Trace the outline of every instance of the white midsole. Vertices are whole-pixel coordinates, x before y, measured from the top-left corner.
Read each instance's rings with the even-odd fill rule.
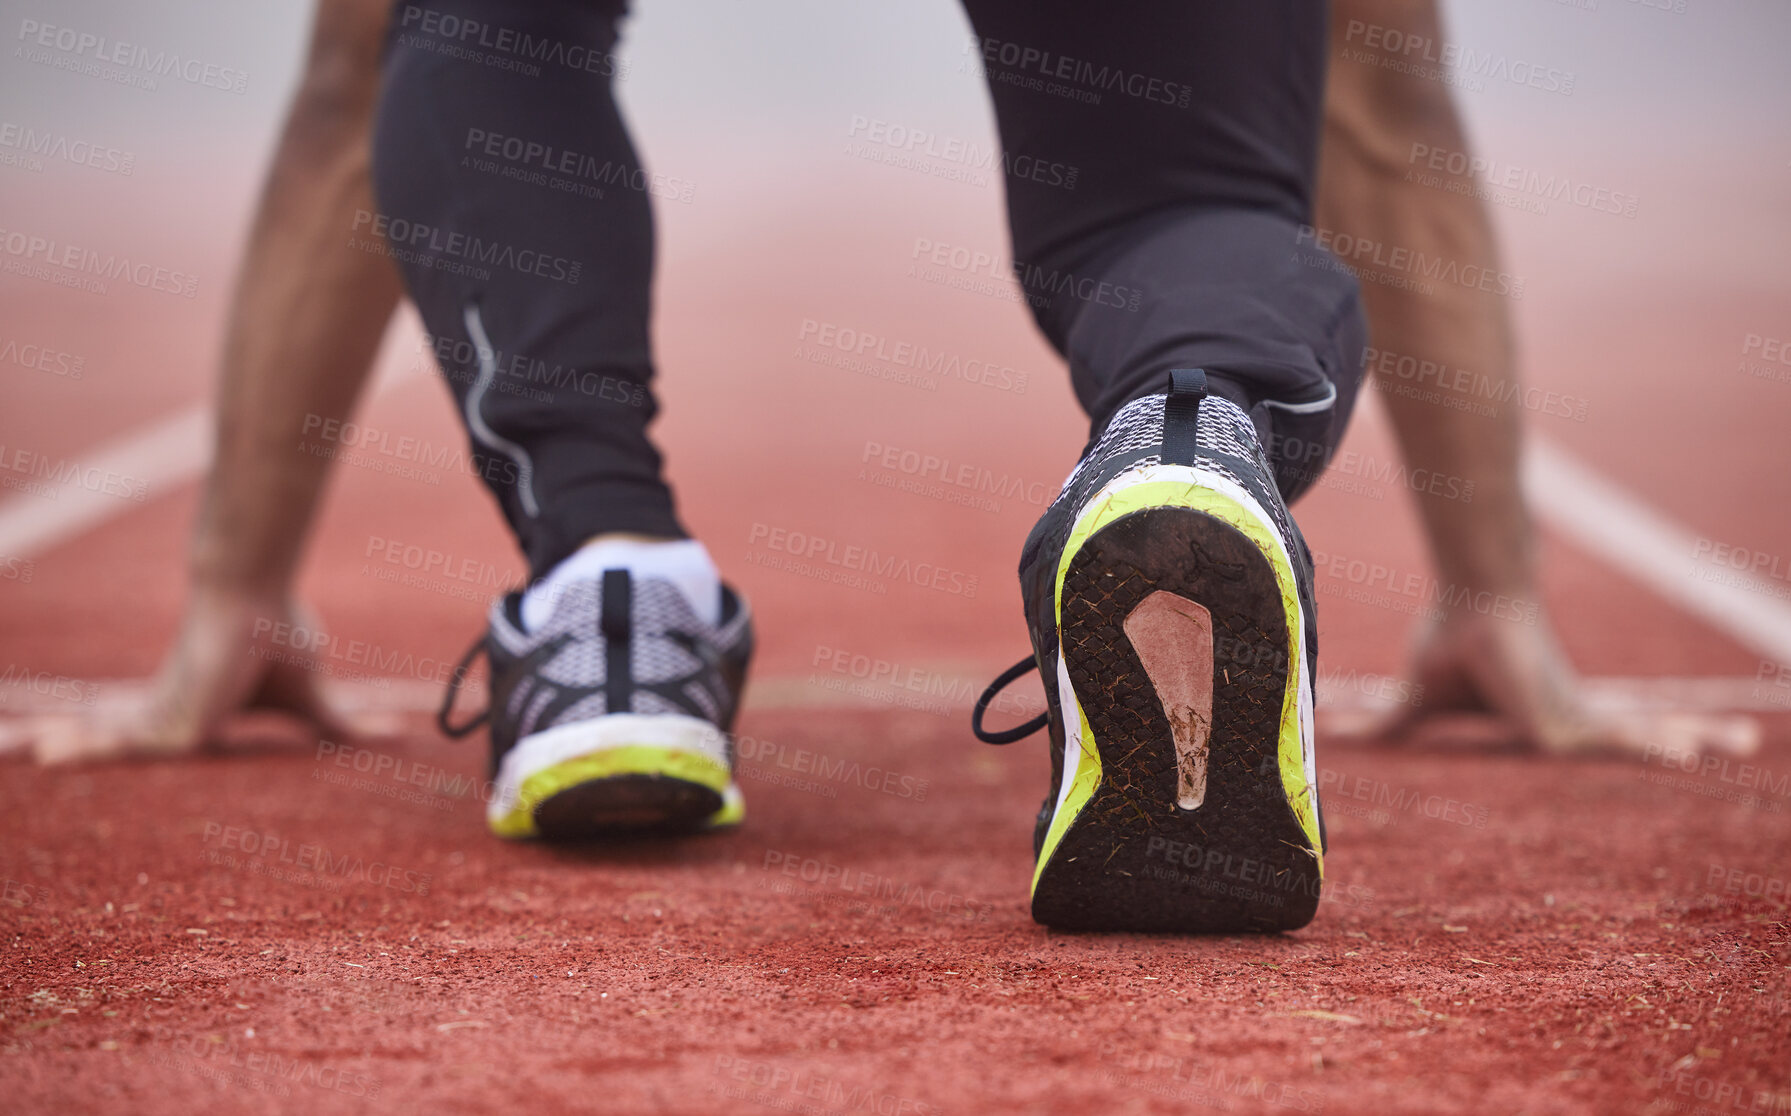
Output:
[[[1246,489],[1222,474],[1195,466],[1159,464],[1125,472],[1114,478],[1082,506],[1089,510],[1125,488],[1148,483],[1187,483],[1214,490],[1237,502],[1259,521],[1290,571],[1295,568],[1272,517]],[[1304,652],[1305,630],[1303,605],[1296,591],[1294,595],[1297,628],[1299,680],[1298,706],[1307,794],[1314,818],[1317,814],[1317,779],[1313,727],[1313,692],[1308,658]],[[1079,703],[1071,686],[1062,653],[1060,629],[1057,662],[1059,702],[1065,720],[1065,751],[1062,777],[1055,812],[1063,809],[1080,756],[1081,722]],[[1078,516],[1075,526],[1081,525],[1082,516]]]
[[[520,803],[521,787],[530,776],[569,760],[624,747],[643,746],[673,749],[703,755],[728,768],[727,736],[715,725],[700,718],[677,714],[653,714],[615,713],[560,725],[523,738],[503,757],[495,783],[494,794],[488,805],[488,817],[496,822],[510,815]]]
[[[1064,756],[1057,802],[1053,811],[1053,819],[1063,809],[1076,774],[1082,752],[1082,723],[1079,701],[1074,694],[1061,648],[1061,638],[1056,660],[1056,669],[1060,708],[1064,721]]]

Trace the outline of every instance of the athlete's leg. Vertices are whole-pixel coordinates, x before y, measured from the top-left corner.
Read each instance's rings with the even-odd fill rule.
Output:
[[[1390,371],[1379,374],[1383,402],[1411,462],[1457,478],[1471,471],[1476,482],[1471,503],[1420,490],[1416,497],[1445,581],[1509,594],[1532,589],[1533,538],[1517,484],[1520,409],[1515,403],[1486,406],[1487,394],[1505,400],[1516,383],[1510,322],[1503,296],[1460,284],[1432,284],[1423,289],[1372,282],[1363,293],[1377,352],[1386,354],[1385,369],[1397,369],[1402,358],[1441,363],[1448,371],[1471,370],[1475,386],[1448,376],[1423,384]],[[1440,42],[1441,27],[1434,0],[1336,0],[1333,71],[1329,77],[1318,209],[1320,229],[1371,244],[1500,272],[1496,239],[1465,162],[1470,151],[1447,85],[1431,77],[1408,74],[1342,56],[1351,24],[1375,23]],[[1423,185],[1417,176],[1461,189]],[[1426,154],[1434,151],[1441,161],[1433,171]]]
[[[1541,598],[1534,532],[1520,486],[1519,447],[1525,419],[1507,297],[1461,284],[1435,283],[1422,287],[1370,283],[1363,292],[1376,347],[1369,362],[1407,465],[1454,481],[1449,488],[1418,489],[1416,499],[1440,578],[1476,599],[1488,592],[1536,604],[1535,623],[1512,624],[1460,607],[1424,631],[1416,669],[1427,699],[1421,707],[1406,707],[1388,728],[1418,730],[1427,718],[1467,707],[1497,715],[1525,743],[1545,753],[1750,751],[1758,729],[1744,720],[1656,714],[1640,708],[1596,711],[1586,705]],[[1463,271],[1497,275],[1502,269],[1497,239],[1485,205],[1476,194],[1476,163],[1448,86],[1435,79],[1345,57],[1344,50],[1366,25],[1397,29],[1410,40],[1444,41],[1436,0],[1336,0],[1318,207],[1320,228],[1378,248],[1451,261]],[[1451,498],[1462,487],[1471,488],[1472,501]],[[1419,376],[1419,367],[1442,368],[1445,374]]]
[[[196,533],[194,563],[199,573],[214,580],[276,594],[288,592],[330,460],[292,452],[303,418],[346,419],[359,393],[400,292],[398,277],[387,259],[346,249],[343,233],[355,214],[370,206],[368,151],[386,9],[381,0],[320,0],[302,82],[293,100],[257,208],[226,326],[219,390],[218,451]],[[263,483],[278,462],[278,476]]]
[[[1235,4],[1206,0],[1161,0],[1098,7],[1068,0],[966,0],[997,114],[1007,165],[1007,198],[1016,264],[1041,328],[1069,361],[1075,390],[1098,432],[1126,401],[1162,390],[1170,368],[1203,367],[1216,388],[1250,411],[1269,449],[1282,492],[1290,500],[1317,475],[1344,430],[1358,385],[1364,336],[1354,279],[1317,245],[1309,222],[1324,81],[1326,10],[1322,0]]]
[[[1323,87],[1326,10],[1322,1],[1143,0],[1105,7],[1069,0],[967,0],[996,107],[1006,160],[1009,215],[1019,276],[1041,328],[1069,361],[1075,388],[1099,435],[1023,548],[1019,577],[1052,733],[1053,782],[1035,826],[1034,918],[1059,928],[1199,931],[1284,930],[1304,925],[1318,907],[1323,845],[1311,724],[1317,641],[1310,566],[1284,505],[1312,482],[1342,434],[1358,386],[1364,338],[1354,279],[1319,247],[1309,217]],[[1167,841],[1204,849],[1219,862],[1260,864],[1267,887],[1242,890],[1216,872],[1164,872],[1154,858]]]
[[[682,531],[646,429],[653,413],[648,323],[653,235],[646,183],[612,94],[621,0],[407,0],[396,8],[376,141],[377,223],[398,256],[462,410],[479,464],[540,580],[493,603],[483,647],[489,666],[492,794],[487,823],[500,837],[574,838],[621,829],[730,826],[743,817],[730,733],[752,645],[751,611],[724,586],[706,551]],[[441,725],[455,734],[473,727],[452,722],[451,694]]]
[[[346,248],[344,234],[357,212],[369,209],[368,148],[388,0],[318,0],[302,78],[287,114],[256,209],[226,320],[218,383],[215,451],[190,549],[187,596],[178,631],[148,694],[105,704],[78,718],[53,718],[32,726],[41,760],[101,759],[130,752],[170,754],[194,751],[218,736],[229,717],[247,708],[278,708],[340,733],[342,718],[329,708],[315,669],[255,656],[255,630],[300,619],[291,600],[295,572],[330,468],[331,458],[294,451],[308,421],[344,420],[352,410],[401,289],[389,260]]]
[[[612,93],[621,0],[546,0],[521,6],[493,0],[431,0],[395,6],[375,140],[375,183],[379,206],[357,232],[382,232],[396,254],[467,424],[479,467],[539,576],[593,537],[613,533],[683,538],[646,426],[654,415],[648,317],[654,234],[637,158]]]

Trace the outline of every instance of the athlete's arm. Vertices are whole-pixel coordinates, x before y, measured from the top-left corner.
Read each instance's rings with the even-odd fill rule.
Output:
[[[149,694],[81,719],[57,718],[34,728],[37,755],[46,762],[135,752],[178,753],[200,748],[232,713],[253,707],[294,713],[326,732],[342,728],[322,699],[315,670],[285,647],[277,658],[255,654],[257,624],[297,621],[292,595],[294,575],[331,461],[298,450],[307,416],[346,418],[355,403],[401,288],[389,259],[347,247],[356,212],[374,209],[369,178],[370,132],[378,85],[378,60],[389,0],[320,0],[301,85],[288,114],[258,207],[226,327],[217,408],[216,453],[191,545],[188,598],[179,629]]]
[[[1380,728],[1385,735],[1407,736],[1428,727],[1434,713],[1468,710],[1495,714],[1525,744],[1546,753],[1643,752],[1651,745],[1674,750],[1749,749],[1759,733],[1751,720],[1645,715],[1637,709],[1595,712],[1586,705],[1570,663],[1554,633],[1537,578],[1536,538],[1519,485],[1520,405],[1487,402],[1507,398],[1518,377],[1505,296],[1461,285],[1435,284],[1424,293],[1366,281],[1362,290],[1372,340],[1371,368],[1408,466],[1473,484],[1471,501],[1450,498],[1447,485],[1417,492],[1418,508],[1441,581],[1477,594],[1482,590],[1537,604],[1536,623],[1517,623],[1459,607],[1421,634],[1414,667],[1425,699]],[[1432,78],[1399,72],[1349,58],[1350,36],[1365,26],[1391,27],[1440,42],[1442,35],[1436,0],[1335,0],[1317,222],[1338,233],[1499,273],[1500,257],[1490,220],[1467,174],[1449,175],[1450,155],[1470,150],[1447,86]],[[1415,383],[1386,372],[1402,355],[1470,371],[1474,375]],[[1431,184],[1438,181],[1471,187],[1460,193]]]

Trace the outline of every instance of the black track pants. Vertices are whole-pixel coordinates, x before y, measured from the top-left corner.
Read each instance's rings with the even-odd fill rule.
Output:
[[[976,34],[965,53],[985,70],[1001,135],[1015,270],[1039,326],[1064,358],[1095,435],[1127,400],[1162,389],[1170,368],[1203,367],[1215,387],[1253,412],[1290,501],[1314,479],[1341,437],[1360,381],[1364,328],[1354,280],[1311,239],[1310,216],[1324,84],[1327,5],[1321,0],[964,0]],[[684,536],[646,428],[655,413],[648,325],[653,254],[650,190],[611,92],[622,3],[602,0],[399,0],[393,19],[375,141],[376,214],[365,215],[358,236],[382,235],[397,258],[468,427],[475,459],[538,574],[600,532]]]

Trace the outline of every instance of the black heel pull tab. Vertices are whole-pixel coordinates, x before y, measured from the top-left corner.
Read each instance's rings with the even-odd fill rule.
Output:
[[[1209,393],[1207,378],[1202,368],[1172,370],[1169,375],[1168,393],[1165,400],[1161,463],[1181,465],[1195,465],[1197,452],[1197,427],[1199,406]]]
[[[600,616],[600,629],[605,638],[605,691],[606,713],[631,712],[634,687],[632,667],[632,589],[630,572],[625,569],[611,569],[604,572],[602,582]]]

